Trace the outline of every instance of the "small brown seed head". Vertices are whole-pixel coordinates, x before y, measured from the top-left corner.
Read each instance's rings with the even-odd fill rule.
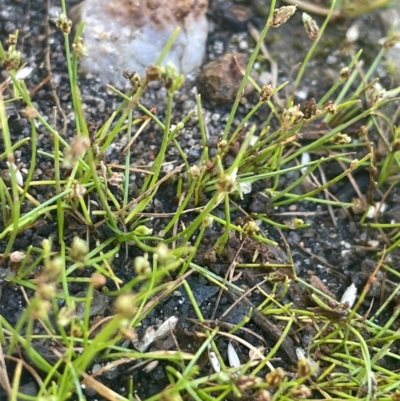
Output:
[[[293,398],[298,399],[302,399],[307,398],[311,396],[311,389],[304,385],[300,385],[291,389],[290,394]]]
[[[352,70],[348,67],[343,67],[340,71],[340,78],[343,80],[348,80],[352,72]]]
[[[267,102],[271,97],[273,93],[273,89],[271,84],[267,84],[262,87],[260,93],[260,102]]]
[[[306,13],[302,13],[302,20],[307,34],[311,40],[315,40],[318,38],[319,32],[319,28],[316,22],[311,16]]]
[[[151,65],[146,68],[146,79],[148,82],[160,80],[162,77],[162,71],[161,67],[152,65]]]
[[[218,192],[223,193],[230,193],[235,190],[236,186],[236,182],[235,178],[231,175],[227,174],[225,174],[221,177],[220,177],[216,183],[216,188]]]
[[[303,357],[298,360],[298,362],[297,371],[299,376],[302,377],[309,377],[312,371],[312,367],[308,359],[304,357]]]
[[[268,390],[262,389],[258,392],[257,399],[257,401],[271,401],[272,397],[270,392]]]
[[[374,105],[380,102],[385,99],[387,95],[387,91],[377,82],[373,87],[368,90],[369,94],[370,102]]]
[[[328,102],[324,104],[323,109],[324,109],[330,114],[336,114],[338,110],[338,106],[331,101],[328,101]]]
[[[294,14],[296,10],[296,6],[284,6],[277,9],[275,10],[273,14],[272,20],[269,21],[269,25],[275,28],[278,27],[284,23]]]
[[[19,67],[21,58],[21,53],[13,47],[9,47],[11,48],[6,52],[5,53],[5,58],[3,61],[3,66],[6,71],[15,70]]]
[[[285,373],[282,368],[278,368],[268,373],[267,374],[265,378],[268,385],[272,387],[278,387],[285,377]]]
[[[137,72],[126,69],[127,70],[124,70],[122,75],[123,75],[124,78],[130,81],[134,90],[138,90],[141,85],[142,80],[141,79],[140,75]]]
[[[72,190],[71,197],[77,199],[81,199],[86,192],[86,188],[82,185],[78,183],[73,183],[71,189],[72,187]]]
[[[366,139],[368,132],[368,127],[367,127],[364,125],[363,125],[359,127],[358,135],[360,139]]]
[[[347,144],[351,142],[351,137],[346,134],[340,133],[340,132],[336,134],[331,138],[331,142],[335,143],[333,144],[342,145]]]
[[[299,123],[303,120],[304,116],[303,112],[300,111],[300,105],[298,105],[287,109],[285,109],[282,114],[281,119],[282,126],[283,128],[287,128]]]
[[[26,107],[26,108],[22,110],[22,112],[23,116],[29,120],[33,120],[38,117],[38,113],[36,109],[32,107]]]

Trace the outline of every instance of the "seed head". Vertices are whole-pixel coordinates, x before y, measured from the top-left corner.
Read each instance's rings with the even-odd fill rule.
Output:
[[[302,13],[302,20],[306,30],[307,34],[311,40],[316,40],[318,37],[319,32],[319,28],[316,22],[311,16],[306,13]]]
[[[299,218],[294,218],[293,220],[293,224],[294,228],[298,228],[305,224],[304,220],[303,220]]]
[[[392,47],[399,41],[400,41],[400,32],[397,32],[391,35],[387,38],[386,39],[383,45],[384,48],[387,49],[391,48]]]
[[[161,243],[159,244],[158,244],[154,251],[154,256],[157,256],[158,261],[161,263],[167,263],[170,259],[172,255],[166,244]]]
[[[295,12],[297,7],[295,6],[284,6],[277,9],[274,11],[272,20],[269,21],[270,26],[276,28],[278,27],[287,21]]]
[[[17,35],[13,34],[9,34],[9,36],[6,42],[9,46],[15,46],[17,43]]]
[[[68,34],[71,32],[72,22],[67,16],[66,14],[62,13],[58,15],[56,22],[56,27],[63,32],[63,33]]]
[[[76,338],[80,338],[84,335],[83,334],[82,326],[81,326],[77,324],[73,324],[70,331],[71,335]]]
[[[268,385],[272,387],[278,387],[285,377],[285,373],[282,368],[278,368],[268,373],[267,374],[265,378]]]
[[[332,137],[331,140],[334,144],[341,145],[347,144],[351,142],[351,137],[346,134],[343,134],[339,132]]]
[[[123,294],[116,299],[115,303],[115,307],[117,314],[118,314],[125,318],[131,318],[137,310],[136,302],[136,298],[135,295],[131,294]]]
[[[387,97],[387,91],[383,88],[381,84],[377,82],[374,85],[369,91],[370,103],[371,101],[372,105],[376,105]]]
[[[56,285],[54,282],[48,283],[42,282],[38,282],[38,284],[36,292],[36,296],[42,300],[50,300],[55,297],[56,291]]]
[[[217,145],[219,151],[223,152],[227,149],[228,143],[226,140],[220,140],[218,144]]]
[[[82,185],[78,183],[73,183],[71,189],[72,187],[72,192],[71,196],[76,199],[81,199],[86,192],[86,188]]]
[[[211,217],[209,216],[205,218],[202,223],[203,227],[211,227],[213,224],[214,219]]]
[[[127,69],[123,71],[123,77],[131,82],[132,86],[135,89],[133,90],[138,90],[141,85],[142,81],[140,76],[137,72],[128,70]]]
[[[84,42],[82,37],[77,37],[74,41],[72,45],[73,51],[77,56],[78,57],[83,57],[88,55],[88,51],[86,46]]]
[[[196,165],[194,165],[190,167],[189,170],[190,175],[194,178],[196,178],[200,177],[201,171],[200,167]]]
[[[144,253],[144,256],[139,256],[134,259],[134,267],[137,274],[141,276],[145,276],[151,273],[151,267],[150,263],[148,259],[148,255]]]
[[[324,109],[330,114],[336,114],[338,110],[338,106],[331,101],[328,101],[325,105],[324,103],[323,109]]]
[[[257,401],[271,401],[272,397],[271,398],[271,394],[268,390],[262,389],[258,392]]]
[[[106,285],[106,277],[103,275],[99,273],[93,273],[90,278],[90,281],[94,288],[100,288]]]
[[[56,257],[45,263],[45,266],[39,277],[37,279],[38,282],[42,282],[47,283],[52,282],[56,282],[61,274],[62,270],[63,268],[64,270],[64,262],[63,258],[59,257]]]
[[[391,397],[392,401],[400,401],[400,390],[396,390],[395,392],[391,394]]]
[[[69,252],[69,256],[75,261],[77,261],[83,263],[89,251],[89,248],[87,242],[83,240],[76,236],[73,240],[70,251]]]
[[[364,125],[363,125],[359,127],[358,136],[361,139],[367,139],[368,131],[368,127]]]
[[[282,126],[283,128],[287,128],[299,123],[303,120],[304,116],[304,115],[300,110],[300,105],[298,105],[287,109],[285,109],[282,114],[281,119]]]
[[[71,147],[65,151],[64,155],[63,166],[66,168],[72,168],[75,163],[77,162],[78,158],[83,156],[86,152],[90,145],[90,139],[81,135],[75,135],[71,142]]]
[[[58,324],[63,327],[67,326],[71,321],[75,315],[75,308],[65,306],[61,308],[58,314],[57,319]]]
[[[266,102],[271,98],[273,91],[272,85],[271,84],[267,84],[262,87],[260,93],[260,102]]]
[[[51,308],[51,304],[49,301],[41,299],[37,297],[32,300],[30,308],[33,319],[47,319],[48,317],[48,312],[49,312]]]
[[[178,73],[178,72],[175,66],[171,63],[167,63],[163,70],[163,76],[165,88],[171,93],[175,92],[178,88],[179,89],[184,82],[184,75]]]
[[[24,260],[26,255],[25,252],[19,251],[15,251],[10,254],[10,258],[11,262],[16,263],[20,263]]]
[[[352,198],[352,209],[353,213],[357,215],[363,213],[366,209],[366,204],[365,199],[354,198],[353,200]]]
[[[307,398],[311,396],[311,390],[306,386],[302,384],[293,388],[292,389],[290,392],[291,397],[297,399],[302,399]]]
[[[236,188],[236,176],[231,175],[227,174],[225,174],[221,177],[220,177],[216,183],[216,187],[218,192],[223,193],[229,193],[233,192]]]
[[[108,181],[110,185],[114,186],[118,186],[124,181],[125,177],[124,173],[120,172],[113,172],[109,178]]]
[[[351,74],[352,70],[348,67],[343,67],[340,71],[340,79],[344,80],[344,81],[348,80]]]
[[[244,376],[239,376],[239,377],[235,382],[236,385],[241,392],[243,392],[247,389],[249,389],[255,387],[260,379],[260,378],[247,375],[242,375]]]
[[[4,69],[8,71],[12,70],[16,70],[19,66],[20,65],[21,53],[13,47],[9,47],[11,48],[6,52],[5,53],[5,57],[3,61],[3,65]]]
[[[353,171],[357,168],[359,161],[358,159],[353,159],[355,160],[352,160],[349,166],[350,170]]]
[[[160,80],[162,77],[162,71],[161,67],[151,65],[146,68],[146,79],[148,82]]]
[[[27,107],[21,111],[24,117],[31,121],[32,120],[33,120],[38,117],[38,113],[36,109],[32,107]]]
[[[298,361],[297,371],[299,376],[302,377],[309,377],[312,371],[312,367],[309,361],[306,357],[301,357]]]
[[[255,221],[251,220],[249,221],[247,221],[243,226],[244,233],[247,235],[251,235],[255,234],[260,231],[260,229],[256,223]]]

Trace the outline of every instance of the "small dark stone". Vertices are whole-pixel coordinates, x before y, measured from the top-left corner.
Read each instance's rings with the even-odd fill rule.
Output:
[[[200,93],[213,104],[223,104],[233,102],[237,94],[241,81],[243,77],[242,72],[245,68],[246,64],[246,59],[244,55],[240,54],[228,53],[210,62],[204,66],[198,78],[198,88]],[[252,89],[252,86],[247,86],[245,90],[245,95],[249,93]]]

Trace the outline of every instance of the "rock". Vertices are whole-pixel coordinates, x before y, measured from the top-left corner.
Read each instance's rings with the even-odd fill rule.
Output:
[[[199,306],[203,304],[203,302],[207,301],[220,291],[220,287],[216,286],[214,286],[202,285],[197,283],[193,283],[191,286],[192,291],[193,295],[196,300],[196,301]],[[182,292],[187,299],[189,299],[189,297],[185,289],[182,286]]]
[[[176,27],[180,27],[181,31],[171,49],[164,60],[164,64],[171,62],[175,65],[180,73],[187,74],[200,66],[203,60],[208,30],[208,25],[205,15],[208,5],[208,0],[179,0],[175,1],[163,0],[85,0],[79,7],[71,11],[71,18],[78,20],[82,18],[85,22],[83,37],[87,50],[88,56],[81,59],[81,69],[85,72],[97,75],[102,81],[111,83],[118,86],[125,86],[125,81],[122,77],[123,70],[128,69],[144,75],[147,66],[155,63]]]
[[[110,301],[108,296],[94,289],[93,294],[93,299],[92,297],[89,313],[90,317],[98,315],[102,315],[108,307]],[[76,309],[75,313],[78,318],[83,319],[85,315],[86,302],[76,302]],[[85,298],[87,294],[86,295],[86,291],[81,291],[75,295],[78,298]]]
[[[206,64],[199,75],[198,80],[198,87],[199,93],[213,104],[224,104],[234,101],[243,77],[242,73],[246,68],[246,59],[244,55],[240,54],[228,53]],[[253,89],[251,85],[247,84],[245,90],[245,96]]]
[[[33,397],[35,397],[36,394],[37,396],[37,386],[34,381],[29,381],[29,382],[22,385],[18,388],[19,393]],[[27,398],[18,397],[17,400],[19,401]]]

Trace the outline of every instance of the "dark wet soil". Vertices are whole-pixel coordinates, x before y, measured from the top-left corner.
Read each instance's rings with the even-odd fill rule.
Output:
[[[288,244],[297,274],[307,281],[316,276],[338,300],[346,289],[353,281],[361,291],[376,263],[376,250],[384,247],[385,241],[380,232],[359,227],[359,217],[350,210],[334,209],[332,217],[326,206],[304,201],[291,205],[271,208],[267,199],[259,194],[265,187],[258,183],[243,200],[235,199],[246,213],[266,213],[272,219],[283,224],[295,216],[304,220],[310,227],[302,230],[280,230],[267,226],[263,227],[269,237],[279,243],[279,249],[257,249],[266,263],[272,262],[285,263]],[[51,22],[47,24],[46,2],[0,0],[0,39],[4,45],[6,38],[17,29],[24,61],[34,69],[28,83],[30,89],[34,89],[33,101],[38,110],[50,119],[56,119],[56,125],[67,141],[74,133],[74,123],[71,118],[71,102],[62,36]],[[214,27],[209,36],[207,62],[227,52],[247,52],[255,45],[247,29],[249,21],[260,30],[265,20],[258,15],[254,7],[246,2],[240,3],[242,9],[239,18],[232,9],[234,5],[226,1],[214,1],[210,19]],[[335,80],[341,67],[350,61],[350,56],[343,51],[345,33],[352,21],[337,21],[329,27],[317,58],[310,65],[298,90],[302,95],[297,99],[301,104],[313,97],[320,98]],[[278,83],[291,79],[310,45],[298,14],[281,29],[272,32],[267,41],[269,51],[278,65]],[[179,288],[174,295],[164,300],[142,322],[143,329],[173,315],[181,317],[175,335],[181,349],[191,351],[199,346],[199,340],[195,333],[198,328],[191,319],[197,319],[184,288]],[[223,315],[220,324],[237,324],[248,314],[249,304],[240,303],[228,314],[224,314],[234,300],[200,275],[192,274],[188,280],[205,319],[214,321]],[[208,229],[194,262],[224,277],[240,246],[239,263],[250,263],[258,245],[243,241],[238,236],[231,239],[222,255],[216,255],[212,250],[223,229],[216,225]],[[112,377],[101,375],[101,382],[118,392],[125,388],[129,376],[133,376],[138,395],[142,400],[161,391],[169,384],[162,362],[151,373],[145,373],[141,368],[127,372],[125,368],[115,370]],[[88,121],[97,126],[103,123],[115,109],[119,99],[105,90],[105,86],[95,79],[81,78],[81,91]],[[16,240],[14,250],[24,250],[30,245],[40,247],[43,239],[52,238],[54,250],[58,249],[56,223],[43,219],[36,226],[23,231]],[[206,101],[207,93],[203,104],[210,137],[210,150],[215,154],[218,141],[230,109],[229,105]],[[19,287],[3,284],[0,313],[10,324],[15,325],[26,303]],[[132,150],[137,165],[146,164],[154,160],[161,138],[157,127],[151,127]],[[376,50],[374,43],[382,34],[374,16],[366,16],[360,19],[362,33],[356,48],[366,48],[366,63],[370,62]],[[195,164],[201,153],[200,133],[196,121],[188,123],[180,138],[181,146],[188,156],[189,162]],[[253,318],[239,334],[252,345],[271,348],[277,340]],[[177,121],[196,104],[192,89],[195,84],[194,79],[189,79],[176,95],[173,120]],[[169,181],[159,189],[154,206],[146,212],[173,213],[176,209],[174,183]],[[29,124],[19,115],[24,106],[22,102],[8,111],[13,143],[29,134]],[[126,267],[142,251],[130,246],[126,254],[124,250],[112,263],[116,276],[128,281],[133,275]],[[155,86],[144,95],[143,104],[151,108],[157,103],[157,115],[162,116],[165,110],[165,89]],[[236,285],[249,288],[262,281],[271,269],[237,269],[243,273]],[[389,205],[381,220],[399,219],[400,191],[394,187],[384,201]],[[349,201],[357,195],[347,179],[330,189],[340,200]],[[301,306],[310,306],[306,292],[297,285],[292,285],[286,300]],[[39,154],[34,180],[53,176],[52,163]],[[122,137],[120,143],[112,144],[106,156],[107,163],[124,164],[120,150],[126,145]],[[86,228],[72,217],[68,217],[66,239],[86,232]],[[55,99],[50,82],[43,83],[51,73],[57,96],[68,119],[66,128],[60,112],[54,113]],[[370,180],[369,172],[362,171],[353,175],[362,192],[367,196]],[[38,149],[52,152],[53,141],[41,127],[39,131]],[[19,148],[16,164],[22,163],[27,170],[30,164],[30,143]],[[235,125],[257,100],[256,94],[249,94],[239,109]],[[308,331],[290,338],[294,346],[307,346]],[[130,189],[130,197],[137,195],[144,178],[136,175]],[[325,164],[327,179],[339,173],[341,169],[336,163]],[[367,298],[375,297],[378,306],[384,293],[378,282]],[[105,226],[99,226],[94,236],[96,240],[105,240],[109,234]],[[35,191],[34,196],[43,203],[50,194],[45,187]],[[111,299],[104,297],[101,315],[112,313]],[[265,299],[259,291],[248,298],[255,307]],[[291,355],[282,351],[280,364],[285,367],[292,365]],[[165,224],[163,219],[154,219],[151,223],[155,233],[161,231]],[[226,356],[227,340],[222,337],[217,341],[221,355]],[[82,284],[72,284],[69,292],[76,294],[86,289]],[[258,62],[258,73],[269,69],[268,62],[262,60]],[[399,254],[393,251],[391,264],[395,268],[399,267]],[[50,343],[36,344],[46,356]],[[171,161],[179,157],[175,148],[167,153]],[[245,217],[239,209],[231,217],[231,221]],[[294,178],[289,176],[282,179],[281,186],[289,185]],[[263,125],[262,111],[252,122]],[[249,357],[239,347],[239,356],[244,362]],[[375,191],[373,195],[378,201],[382,198],[383,192]],[[46,54],[50,55],[51,72],[46,65]],[[0,252],[5,251],[5,241],[0,241]],[[24,377],[25,385],[31,385],[31,377]],[[219,217],[224,218],[222,209],[214,211]],[[58,7],[58,2],[52,0],[49,7]],[[202,369],[210,369],[206,358]],[[68,7],[75,5],[77,1],[67,1]],[[279,322],[272,319],[272,323],[279,329]],[[0,153],[5,149],[0,141]],[[107,286],[112,290],[114,284],[110,282]],[[6,168],[2,159],[0,168]],[[91,275],[89,270],[81,274]],[[0,399],[6,396],[0,391]],[[269,286],[262,284],[268,292]],[[194,218],[187,214],[186,219]]]

